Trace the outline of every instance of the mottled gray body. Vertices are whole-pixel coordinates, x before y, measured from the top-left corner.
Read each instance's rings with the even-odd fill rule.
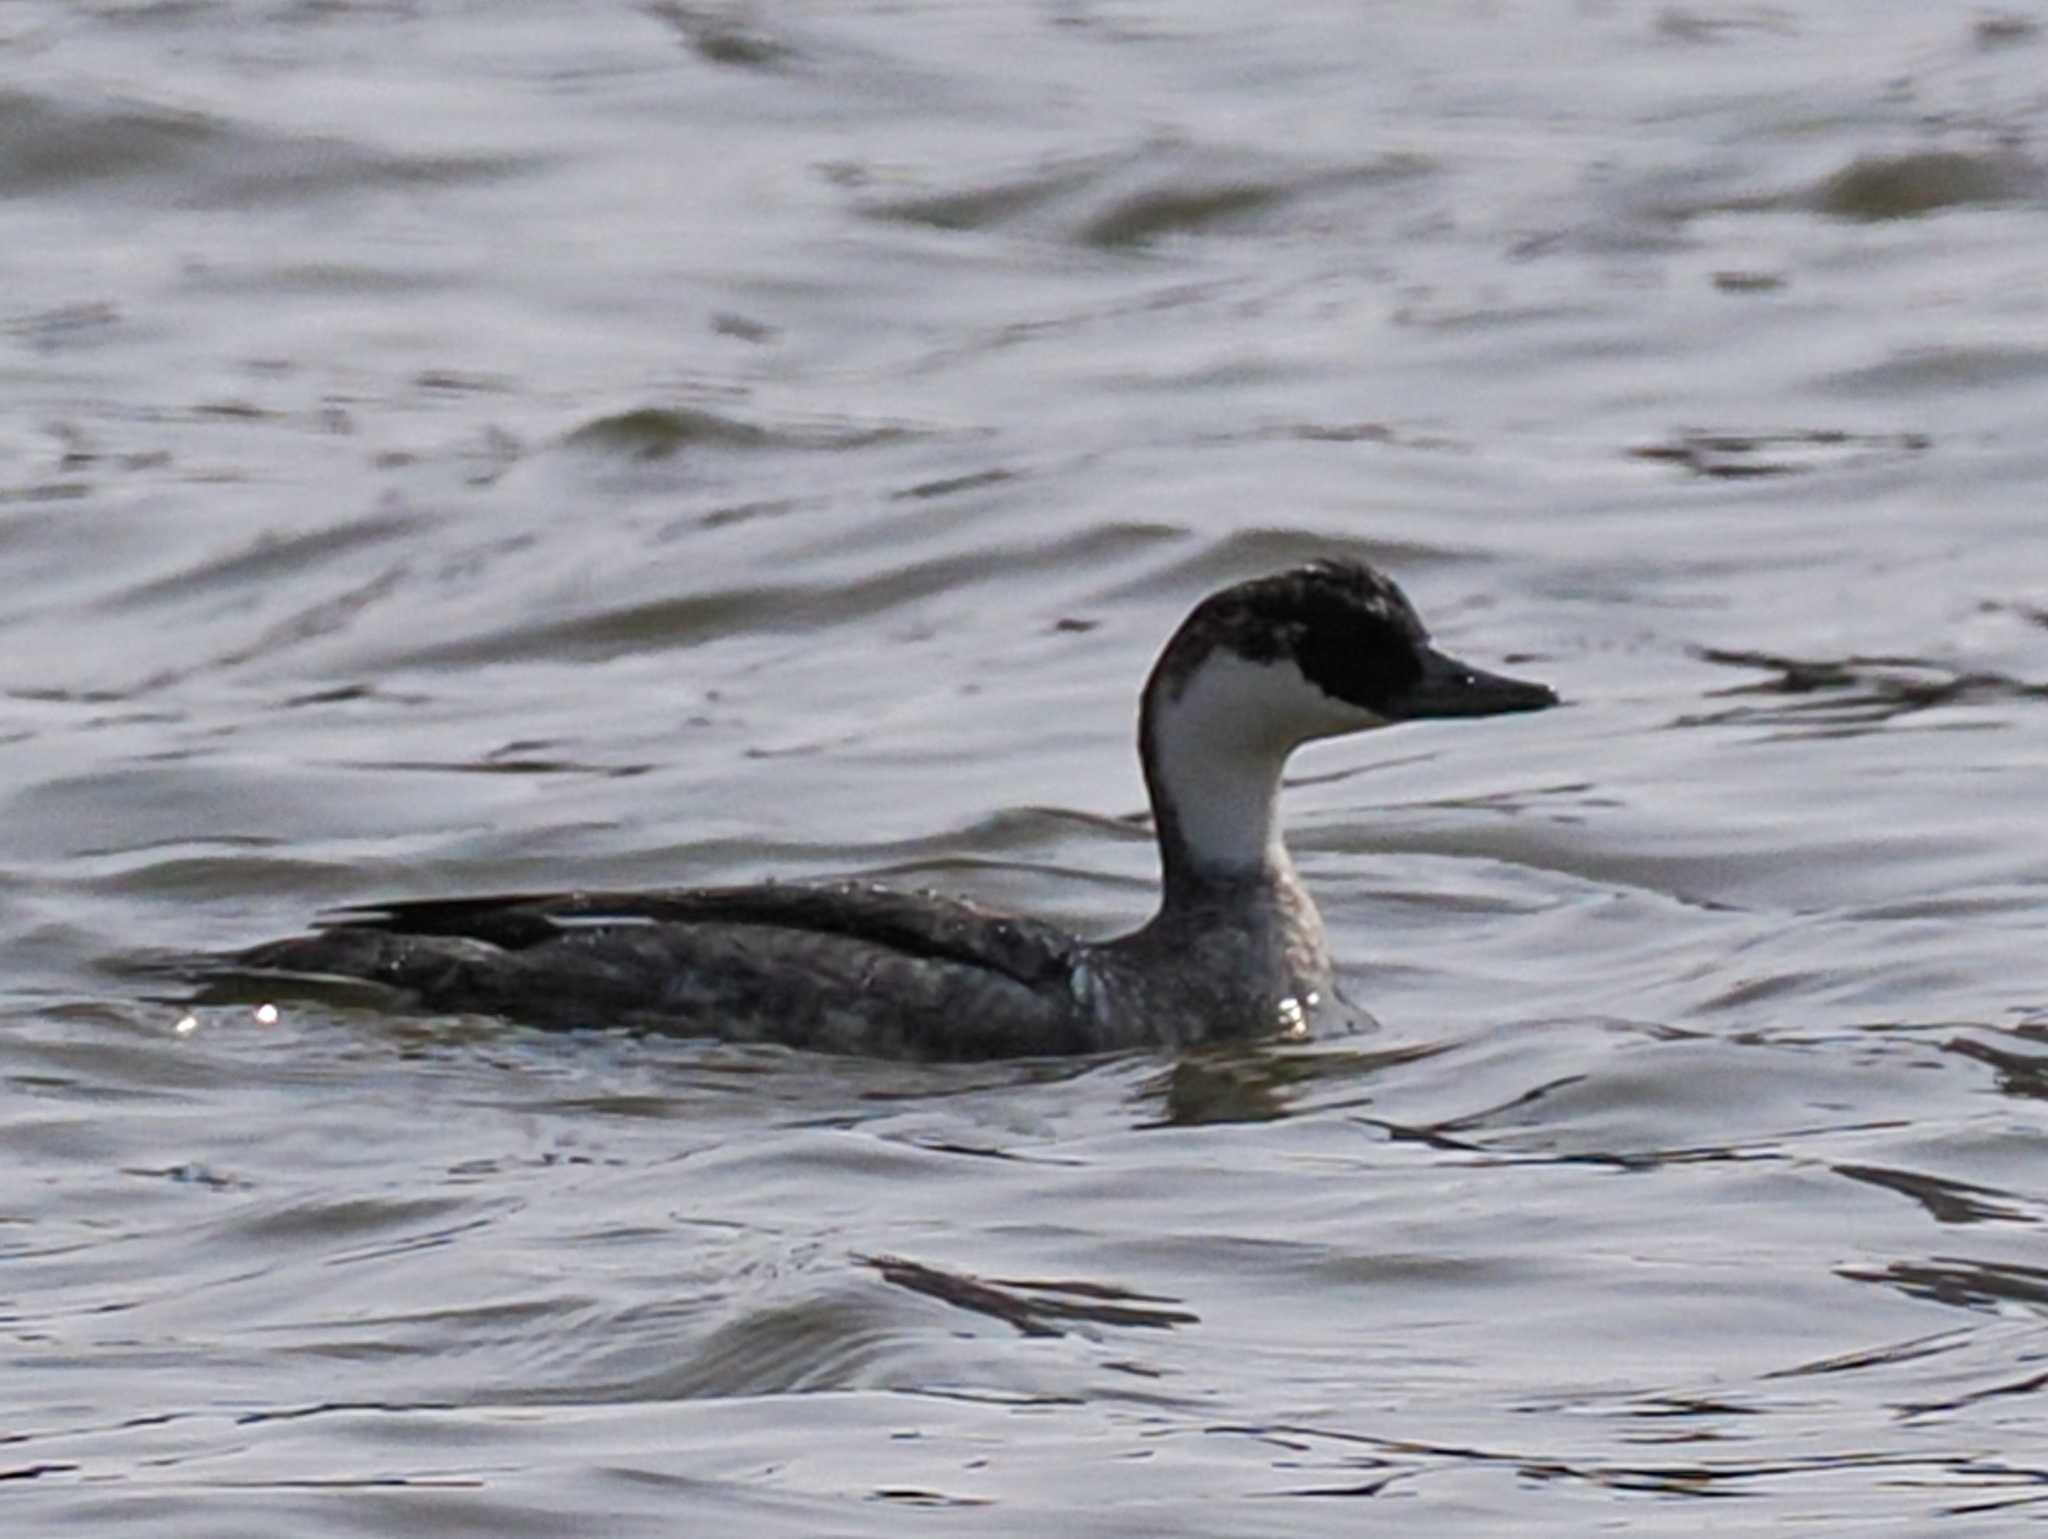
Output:
[[[1177,1046],[1302,1029],[1334,1000],[1329,952],[1314,904],[1289,871],[1282,883],[1255,893],[1239,880],[1200,886],[1133,934],[1093,945],[1053,927],[936,895],[845,884],[500,900],[495,904],[411,904],[241,954],[238,972],[356,979],[386,986],[431,1010],[493,1013],[549,1027],[631,1027],[879,1056],[977,1058],[1076,1053],[1145,1045]]]
[[[1413,717],[1493,714],[1554,704],[1549,689],[1485,674],[1435,653],[1415,612],[1392,582],[1362,566],[1325,562],[1225,589],[1201,603],[1170,640],[1146,683],[1138,737],[1161,850],[1163,890],[1159,912],[1137,932],[1102,943],[1083,942],[1050,925],[953,899],[855,884],[511,897],[384,905],[344,915],[324,931],[242,952],[231,971],[272,983],[326,976],[381,985],[433,1011],[488,1012],[552,1027],[628,1026],[882,1056],[974,1058],[1061,1054],[1306,1032],[1341,1016],[1324,928],[1281,840],[1277,803],[1284,760],[1299,743]]]
[[[389,986],[431,1010],[493,1013],[552,1028],[622,1026],[887,1056],[982,1057],[1083,1050],[1068,984],[1080,948],[1051,928],[1009,920],[951,900],[844,885],[508,900],[488,914],[466,904],[460,916],[431,905],[396,907],[387,914],[244,953],[247,968],[365,980]],[[751,899],[738,914],[717,912],[731,898]],[[677,908],[700,911],[704,917],[677,917]],[[898,910],[915,899],[909,923]]]

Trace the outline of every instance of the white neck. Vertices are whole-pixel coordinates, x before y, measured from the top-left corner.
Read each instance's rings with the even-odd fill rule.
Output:
[[[1155,795],[1166,804],[1154,811],[1177,832],[1185,855],[1198,871],[1236,875],[1280,867],[1286,859],[1277,802],[1286,753],[1256,752],[1239,745],[1205,745],[1189,733],[1167,728],[1156,735]]]
[[[1289,869],[1277,806],[1284,764],[1294,748],[1304,741],[1382,724],[1375,714],[1332,699],[1306,680],[1290,660],[1256,664],[1229,652],[1206,656],[1175,694],[1156,683],[1147,693],[1146,769],[1163,842],[1178,838],[1179,850],[1164,849],[1170,882],[1181,860],[1198,875],[1243,876]]]

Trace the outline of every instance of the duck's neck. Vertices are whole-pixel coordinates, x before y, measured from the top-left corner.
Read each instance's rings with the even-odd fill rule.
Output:
[[[1293,884],[1295,871],[1283,841],[1278,805],[1282,773],[1294,742],[1245,733],[1242,724],[1187,700],[1168,700],[1157,690],[1148,690],[1140,718],[1140,752],[1162,857],[1163,911],[1200,898],[1220,886]]]

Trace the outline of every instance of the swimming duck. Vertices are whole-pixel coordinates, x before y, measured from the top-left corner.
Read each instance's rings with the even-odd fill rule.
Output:
[[[374,982],[426,1011],[487,1013],[550,1027],[622,1026],[869,1055],[954,1059],[1087,1053],[1142,1046],[1173,1047],[1261,1035],[1302,1036],[1341,1013],[1324,925],[1284,845],[1278,807],[1284,763],[1302,743],[1423,718],[1474,717],[1544,709],[1558,701],[1550,687],[1480,670],[1435,650],[1417,613],[1393,580],[1356,561],[1323,560],[1227,587],[1200,601],[1165,645],[1142,690],[1137,740],[1161,858],[1159,910],[1137,931],[1101,942],[959,899],[851,882],[402,901],[340,911],[312,934],[258,946],[232,958],[232,973],[278,991],[294,980],[333,978]]]

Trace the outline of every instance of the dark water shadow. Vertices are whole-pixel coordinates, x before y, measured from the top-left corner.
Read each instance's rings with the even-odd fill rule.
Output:
[[[1696,659],[1721,666],[1770,672],[1774,677],[1712,692],[1713,697],[1743,701],[1722,709],[1679,716],[1672,726],[1781,725],[1819,733],[1867,730],[1916,714],[1949,706],[2048,700],[2048,684],[2036,684],[1994,671],[1960,669],[1940,661],[1903,656],[1854,654],[1840,658],[1800,658],[1762,650],[1700,647],[1691,650]]]
[[[1065,1335],[1063,1326],[1077,1323],[1162,1329],[1200,1322],[1198,1314],[1169,1307],[1179,1300],[1136,1292],[1113,1285],[1071,1280],[984,1279],[896,1256],[863,1256],[855,1258],[889,1283],[960,1308],[1004,1321],[1023,1335],[1041,1337]]]
[[[1687,429],[1659,442],[1636,445],[1626,452],[1635,459],[1666,463],[1703,478],[1728,480],[1811,474],[1924,451],[1932,442],[1923,432],[1862,433],[1827,429],[1748,433]]]
[[[1874,1283],[1890,1287],[1912,1298],[1975,1311],[1996,1313],[2016,1304],[2036,1311],[2048,1306],[2048,1267],[2001,1261],[1939,1256],[1924,1260],[1898,1261],[1879,1267],[1840,1267],[1835,1274],[1849,1280]]]

